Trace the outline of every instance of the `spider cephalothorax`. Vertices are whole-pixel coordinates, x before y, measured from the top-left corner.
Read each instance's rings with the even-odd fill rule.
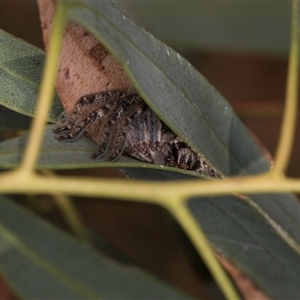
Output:
[[[73,141],[82,135],[86,130],[94,132],[93,137],[97,144],[96,151],[91,155],[94,159],[99,157],[106,156],[107,161],[112,161],[116,160],[124,153],[129,156],[133,157],[145,162],[174,167],[194,171],[203,175],[215,178],[222,178],[202,157],[183,142],[162,122],[138,94],[133,94],[127,95],[120,92],[107,92],[84,96],[77,101],[72,112],[61,125],[54,130],[58,140]]]

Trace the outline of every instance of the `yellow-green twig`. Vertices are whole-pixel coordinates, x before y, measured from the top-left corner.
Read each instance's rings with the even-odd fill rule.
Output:
[[[1,185],[0,186],[0,193],[47,193],[51,194],[53,191],[60,192],[70,195],[86,196],[91,197],[99,197],[118,198],[130,200],[131,199],[143,199],[143,202],[157,203],[152,199],[162,198],[166,196],[171,197],[215,196],[222,195],[228,195],[236,193],[243,194],[251,193],[252,194],[265,193],[296,192],[300,193],[300,179],[284,178],[275,178],[269,175],[265,175],[250,177],[238,177],[230,178],[218,181],[201,181],[197,180],[191,181],[161,182],[114,180],[109,179],[68,177],[50,178],[44,178],[40,176],[33,175],[26,179],[22,176],[13,172],[8,172],[0,176]]]
[[[228,276],[218,261],[213,252],[202,230],[199,226],[199,224],[195,221],[194,217],[186,206],[180,198],[176,201],[176,199],[169,198],[166,207],[174,216],[183,228],[208,268],[211,272],[213,276],[223,293],[226,298],[231,300],[232,299],[236,300],[241,299],[237,292]]]
[[[300,180],[283,178],[267,175],[243,178],[239,177],[217,181],[201,181],[197,180],[193,181],[171,182],[149,182],[139,181],[139,182],[120,180],[111,180],[107,179],[63,177],[57,178],[45,178],[33,174],[25,180],[22,174],[10,172],[2,175],[1,178],[0,193],[29,193],[33,194],[46,193],[52,194],[53,192],[79,196],[100,197],[146,203],[151,203],[166,206],[169,199],[177,198],[186,199],[195,196],[208,196],[229,195],[235,193],[245,194],[248,193],[273,193],[293,191],[300,192]],[[287,232],[277,226],[276,222],[268,216],[256,205],[249,203],[274,229],[300,256],[300,247]]]
[[[71,229],[78,237],[82,239],[88,243],[90,242],[89,239],[87,232],[84,227],[82,223],[81,223],[78,215],[73,203],[71,199],[64,195],[60,193],[52,193],[53,198],[57,206],[58,206],[62,213],[66,221]]]
[[[275,157],[274,166],[272,171],[274,175],[281,176],[286,170],[290,157],[295,133],[297,113],[298,84],[299,76],[299,41],[300,25],[299,14],[298,1],[294,0],[292,3],[291,36],[291,44],[289,60],[288,71],[286,94],[285,106],[280,136]]]
[[[60,48],[63,35],[63,32],[66,20],[66,8],[58,2],[52,30],[49,48],[49,52],[46,59],[45,67],[41,87],[38,98],[37,112],[32,124],[32,129],[30,132],[30,136],[28,144],[25,150],[24,156],[20,167],[20,171],[28,174],[34,170],[36,162],[38,158],[39,151],[42,141],[47,118],[51,105],[54,92],[54,86],[56,75],[59,58]]]
[[[87,232],[84,227],[80,219],[75,206],[70,198],[64,194],[55,191],[51,193],[54,201],[60,210],[64,217],[71,230],[79,237],[89,243],[89,238]],[[45,170],[41,172],[46,175],[48,178],[52,178],[56,176],[50,171]]]

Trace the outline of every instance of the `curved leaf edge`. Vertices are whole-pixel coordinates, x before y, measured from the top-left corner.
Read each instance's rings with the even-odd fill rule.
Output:
[[[87,10],[100,15],[109,23],[109,21],[99,11],[95,11],[88,6],[83,3],[77,5],[69,6],[69,10],[68,15],[69,20],[74,22],[78,24],[83,27],[96,37],[99,42],[104,45],[107,50],[113,55],[115,59],[119,62],[137,91],[143,99],[147,104],[155,113],[171,130],[177,134],[180,139],[189,145],[192,149],[196,150],[196,152],[200,154],[203,159],[220,175],[224,178],[224,175],[215,165],[211,163],[209,159],[204,155],[200,149],[193,144],[173,126],[173,124],[168,121],[161,113],[144,92],[141,88],[139,84],[131,70],[126,63],[110,45],[96,30],[87,23],[85,23],[80,20],[74,19],[70,16],[72,9],[77,7],[81,7]],[[118,10],[120,9],[116,7]],[[114,5],[113,3],[110,4]],[[181,59],[184,60],[184,58]]]

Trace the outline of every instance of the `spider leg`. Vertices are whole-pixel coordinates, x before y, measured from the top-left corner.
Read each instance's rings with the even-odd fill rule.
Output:
[[[115,91],[113,92],[107,92],[95,94],[87,95],[80,98],[76,103],[72,112],[69,119],[72,121],[76,121],[76,120],[80,115],[82,113],[83,109],[93,105],[94,104],[99,104],[106,103],[106,104],[110,103],[114,103],[116,99],[121,99],[124,95],[124,94],[120,92]]]
[[[126,143],[127,128],[134,118],[138,116],[141,110],[143,104],[143,100],[136,94],[132,94],[125,97],[116,103],[113,108],[111,108],[110,112],[105,115],[105,119],[102,119],[100,124],[91,124],[91,126],[97,126],[100,134],[101,132],[100,140],[96,149],[91,158],[95,159],[107,154],[107,161],[113,161],[118,159],[124,151]]]
[[[71,130],[72,125],[68,123],[61,125],[58,127],[52,130],[53,132],[53,133],[57,134],[61,134],[66,133]]]
[[[100,109],[103,104],[108,104],[112,105],[116,104],[116,100],[118,100],[125,96],[120,92],[115,91],[113,92],[109,92],[87,95],[82,97],[78,100],[75,105],[70,116],[67,116],[65,112],[59,117],[61,125],[52,131],[56,134],[68,135],[68,134],[80,119],[83,119],[86,114],[86,110],[90,110],[88,109],[91,108],[92,112],[88,111],[88,114],[90,114],[96,109],[95,105],[101,104]]]
[[[109,141],[109,145],[110,151],[109,149],[107,160],[110,161],[114,161],[120,158],[125,149],[128,132],[127,131],[128,127],[132,121],[134,117],[132,114],[128,116],[124,116],[124,119],[122,120],[122,124],[118,126],[114,126],[112,130],[114,130],[114,137]]]
[[[103,106],[97,109],[90,114],[85,118],[84,119],[79,121],[74,124],[70,128],[66,126],[63,129],[63,131],[59,131],[59,133],[63,133],[56,137],[57,140],[62,141],[62,140],[69,141],[73,141],[75,140],[82,135],[88,125],[98,120],[101,120],[101,118],[107,115],[111,110],[111,109],[110,105],[103,105]]]
[[[108,146],[110,142],[111,138],[110,126],[110,122],[107,122],[105,126],[103,127],[103,131],[101,139],[100,144],[98,144],[95,151],[91,156],[92,159],[100,158],[104,156],[102,155],[105,155],[108,149]]]
[[[65,111],[64,111],[59,115],[57,123],[60,124],[58,127],[52,130],[55,134],[57,134],[61,132],[65,132],[63,131],[68,130],[70,129],[70,126],[67,126],[68,122],[68,118],[69,119]]]
[[[172,133],[169,140],[160,148],[155,158],[154,163],[158,164],[162,164],[168,166],[180,168],[180,169],[193,171],[203,175],[218,179],[222,178],[199,154],[190,148],[187,144],[183,142],[173,133]]]
[[[124,150],[126,138],[126,125],[117,124],[121,122],[124,123],[124,121],[120,120],[120,116],[122,108],[121,104],[116,111],[107,116],[108,121],[104,125],[101,131],[101,138],[100,142],[97,147],[95,152],[92,154],[91,158],[95,159],[101,157],[107,153],[108,155],[107,161],[112,161],[116,160],[120,157]]]
[[[107,160],[112,161],[116,160],[121,156],[125,149],[128,126],[140,113],[144,104],[143,100],[139,96],[135,94],[131,94],[123,98],[122,100],[112,113],[107,117],[108,120],[104,127],[104,131],[100,132],[102,133],[101,140],[97,147],[95,152],[92,154],[92,158],[100,157],[107,153]]]
[[[110,120],[112,131],[112,137],[109,143],[109,149],[107,157],[107,161],[115,161],[121,156],[124,151],[126,145],[127,133],[129,125],[140,115],[144,106],[143,100],[139,96],[135,94],[131,94],[124,98],[120,105],[111,117]]]
[[[109,161],[114,161],[118,160],[124,151],[126,143],[127,133],[125,132],[120,132],[115,140],[114,148],[109,152],[109,155],[107,159]]]

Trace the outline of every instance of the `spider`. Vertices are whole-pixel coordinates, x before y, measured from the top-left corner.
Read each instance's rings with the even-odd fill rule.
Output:
[[[68,117],[65,114],[65,121],[53,130],[58,141],[73,141],[80,137],[86,130],[91,134],[97,145],[95,152],[90,156],[94,159],[105,156],[107,161],[115,161],[123,154],[133,157],[145,162],[180,168],[186,170],[191,170],[209,177],[220,179],[221,177],[200,155],[193,150],[185,143],[162,122],[138,94],[131,94],[127,95],[121,92],[115,91],[88,95],[81,97],[76,103],[73,110]]]

